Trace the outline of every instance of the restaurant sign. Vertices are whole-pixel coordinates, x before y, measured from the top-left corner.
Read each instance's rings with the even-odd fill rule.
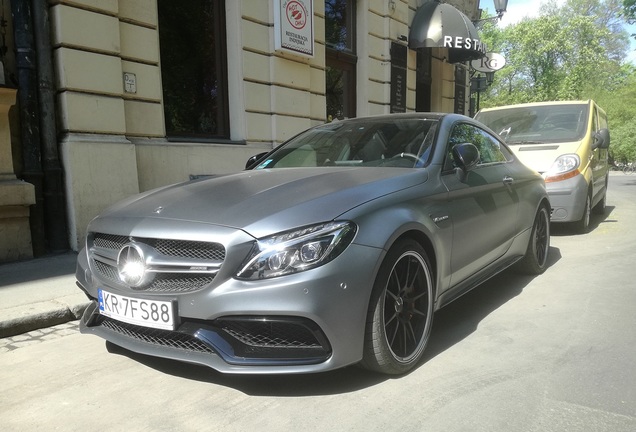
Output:
[[[490,52],[486,53],[484,57],[476,60],[472,60],[471,63],[472,68],[477,71],[486,73],[498,71],[505,66],[506,62],[505,58],[501,54],[497,53]]]
[[[286,51],[307,56],[313,57],[314,53],[314,39],[313,0],[275,0],[275,43],[276,50]]]

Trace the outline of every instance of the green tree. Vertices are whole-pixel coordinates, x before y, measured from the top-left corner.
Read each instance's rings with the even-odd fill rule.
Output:
[[[595,94],[591,95],[607,112],[611,135],[611,140],[610,153],[614,163],[624,163],[636,161],[636,104],[633,103],[636,101],[636,68],[632,65],[625,65],[622,70],[622,80],[620,86],[614,91],[610,92],[599,89]]]
[[[611,134],[610,154],[615,162],[636,162],[636,66],[624,62],[629,48],[629,35],[623,28],[627,18],[636,23],[636,0],[568,0],[563,5],[552,1],[542,7],[538,17],[526,19],[502,29],[490,23],[483,24],[480,29],[481,36],[493,52],[500,52],[506,59],[506,66],[495,74],[494,82],[481,97],[481,107],[549,100],[594,99],[607,111]]]
[[[585,98],[594,88],[613,88],[628,48],[628,34],[622,29],[621,6],[618,0],[569,0],[561,7],[554,1],[543,6],[538,17],[526,19],[503,29],[483,28],[483,37],[493,51],[502,53],[507,60],[507,66],[495,74],[495,81],[482,100],[485,106],[535,101]]]
[[[623,11],[624,15],[630,24],[632,24],[636,23],[636,0],[623,0]],[[636,35],[631,35],[634,36]]]

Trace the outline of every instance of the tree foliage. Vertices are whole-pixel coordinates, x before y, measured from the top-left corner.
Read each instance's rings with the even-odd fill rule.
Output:
[[[612,135],[612,152],[617,161],[636,161],[636,69],[631,65],[624,63],[629,47],[629,34],[624,30],[626,3],[630,4],[636,14],[636,0],[568,0],[562,5],[553,0],[542,6],[537,17],[524,19],[517,23],[503,28],[487,23],[481,29],[482,38],[493,52],[501,53],[506,59],[506,66],[495,73],[493,84],[480,97],[481,107],[540,101],[594,99],[607,111]]]
[[[636,0],[623,0],[623,3],[624,15],[630,24],[632,24],[636,23]]]

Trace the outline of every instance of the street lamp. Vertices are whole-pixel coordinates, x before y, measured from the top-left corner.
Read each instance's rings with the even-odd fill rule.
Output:
[[[493,0],[495,8],[495,10],[499,19],[501,19],[507,8],[508,0]]]
[[[495,10],[497,15],[493,17],[482,19],[476,20],[472,22],[476,24],[480,22],[494,20],[498,20],[502,19],[503,15],[506,11],[508,2],[508,0],[493,0],[494,6],[495,6]]]

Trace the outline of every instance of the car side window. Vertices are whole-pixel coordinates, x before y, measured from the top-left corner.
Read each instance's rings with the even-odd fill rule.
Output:
[[[445,169],[451,169],[458,166],[453,157],[452,150],[455,145],[466,143],[470,143],[476,146],[480,154],[480,160],[479,165],[505,162],[512,159],[502,147],[499,141],[487,132],[474,125],[466,123],[459,123],[454,125],[449,137],[447,149],[447,155],[445,165]]]
[[[478,139],[479,145],[476,144],[481,154],[481,164],[492,163],[496,163],[505,162],[509,160],[504,153],[501,145],[498,140],[482,129],[476,128],[478,132]]]

